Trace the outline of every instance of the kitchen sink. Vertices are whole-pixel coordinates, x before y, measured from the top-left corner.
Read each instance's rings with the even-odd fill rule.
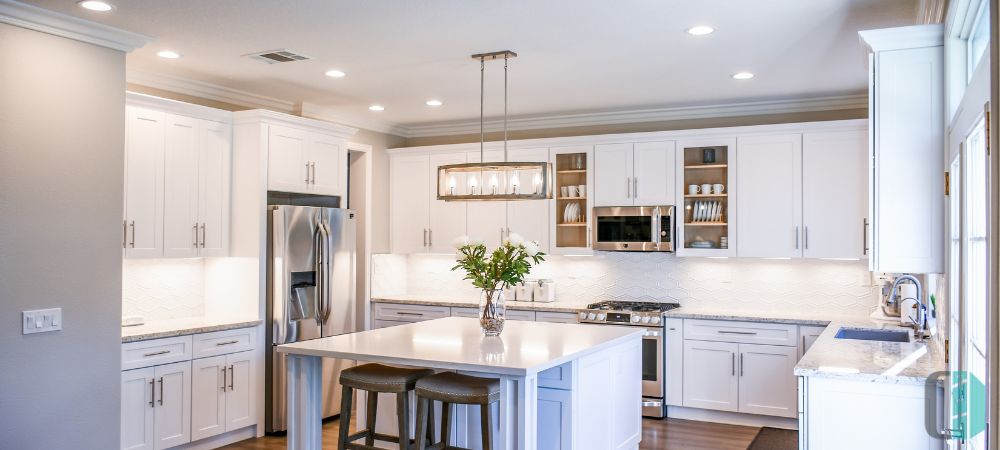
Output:
[[[866,340],[869,341],[895,342],[910,342],[909,330],[864,329],[844,328],[840,328],[834,338],[841,339]]]

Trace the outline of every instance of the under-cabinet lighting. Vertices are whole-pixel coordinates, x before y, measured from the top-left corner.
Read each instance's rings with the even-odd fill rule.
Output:
[[[727,259],[730,257],[726,256],[710,256],[709,259]]]
[[[790,260],[793,258],[787,257],[766,257],[768,258],[763,258],[761,259],[770,260]]]
[[[858,261],[861,259],[857,258],[820,258],[821,260],[834,261]]]

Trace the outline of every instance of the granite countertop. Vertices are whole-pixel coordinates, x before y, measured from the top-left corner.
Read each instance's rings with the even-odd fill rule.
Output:
[[[155,339],[227,330],[252,327],[259,325],[261,320],[224,319],[200,317],[186,318],[151,321],[139,326],[122,327],[122,343],[134,342]]]
[[[802,325],[825,326],[836,320],[863,320],[867,318],[856,316],[843,316],[805,312],[741,311],[734,311],[730,309],[721,309],[706,307],[689,307],[681,305],[681,307],[664,313],[665,318],[720,320],[761,322],[766,323],[778,323]]]
[[[406,295],[384,295],[371,298],[371,303],[411,304],[432,306],[455,307],[478,307],[479,298],[455,298]],[[551,312],[562,312],[575,313],[587,306],[588,302],[564,301],[544,302],[506,301],[506,308],[514,310],[521,310]]]
[[[946,369],[945,356],[940,342],[936,337],[928,338],[926,343],[912,342],[902,343],[844,339],[835,339],[835,335],[841,327],[871,329],[901,329],[898,323],[878,321],[870,320],[834,320],[824,331],[796,365],[793,372],[797,376],[836,378],[873,382],[899,384],[924,384],[931,374]]]

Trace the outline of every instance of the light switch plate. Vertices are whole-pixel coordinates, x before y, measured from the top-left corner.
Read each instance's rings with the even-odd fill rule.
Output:
[[[61,308],[46,309],[25,311],[22,312],[22,334],[28,334],[57,331],[62,329],[62,312]]]

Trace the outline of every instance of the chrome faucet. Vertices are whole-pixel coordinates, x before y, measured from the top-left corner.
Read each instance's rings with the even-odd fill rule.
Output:
[[[892,298],[897,294],[898,286],[904,281],[912,281],[916,286],[916,298],[917,302],[916,317],[912,317],[914,322],[913,326],[914,330],[914,338],[918,341],[924,341],[928,334],[927,329],[928,322],[927,317],[927,307],[924,302],[921,283],[917,278],[909,274],[903,274],[895,279],[890,289],[889,297]],[[907,314],[907,311],[901,311],[902,314]]]

